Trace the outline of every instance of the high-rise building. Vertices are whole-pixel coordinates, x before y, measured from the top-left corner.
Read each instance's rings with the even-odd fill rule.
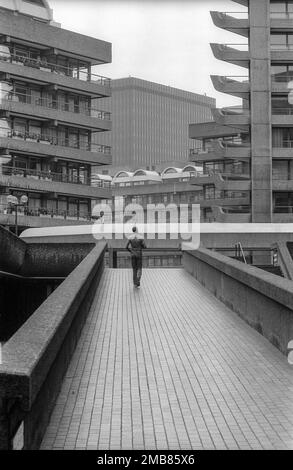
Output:
[[[22,1],[0,0],[0,224],[13,227],[17,215],[19,227],[53,225],[68,223],[79,223],[89,221],[91,213],[91,201],[110,197],[109,184],[104,184],[99,187],[91,187],[91,169],[93,165],[111,164],[111,147],[102,144],[95,136],[111,129],[111,113],[99,110],[99,99],[110,97],[110,79],[97,75],[95,67],[111,61],[111,43],[62,29],[53,19],[47,1],[37,0]]]
[[[112,80],[112,96],[108,103],[101,100],[105,109],[111,110],[112,114],[113,127],[112,132],[103,136],[103,142],[112,147],[112,166],[116,168],[112,173],[116,172],[119,168],[131,170],[142,168],[149,170],[153,170],[171,163],[176,164],[181,163],[183,167],[188,159],[189,148],[197,144],[188,137],[188,123],[193,122],[201,122],[212,120],[211,107],[215,107],[215,100],[210,97],[190,92],[132,77],[118,79]]]
[[[242,106],[213,110],[214,123],[196,124],[190,126],[190,138],[203,140],[203,150],[194,154],[193,160],[203,163],[205,177],[195,178],[193,183],[203,185],[205,211],[202,216],[206,220],[259,222],[293,222],[293,102],[292,97],[293,81],[293,0],[280,1],[272,0],[233,0],[241,5],[241,11],[230,13],[211,12],[214,25],[242,36],[241,44],[211,44],[212,50],[216,58],[244,68],[243,77],[221,76],[213,75],[212,79],[215,87],[218,91],[242,98]]]

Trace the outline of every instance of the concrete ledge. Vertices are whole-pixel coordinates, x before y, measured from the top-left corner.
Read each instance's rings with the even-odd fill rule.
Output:
[[[286,355],[288,342],[293,338],[293,285],[291,281],[234,260],[201,247],[199,250],[183,253],[183,265],[188,272],[192,274],[195,278],[218,298],[264,336],[282,352]]]
[[[38,448],[49,420],[51,410],[60,388],[63,376],[66,370],[88,312],[100,278],[103,270],[106,245],[102,243],[94,248],[88,255],[66,279],[36,311],[5,345],[2,351],[2,365],[0,365],[0,449],[8,449],[12,447],[12,439],[21,421],[24,421],[24,449]]]

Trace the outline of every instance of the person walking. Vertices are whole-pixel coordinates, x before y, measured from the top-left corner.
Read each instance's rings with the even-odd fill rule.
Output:
[[[131,260],[133,272],[133,283],[135,287],[140,287],[140,281],[142,273],[142,249],[146,249],[146,246],[143,237],[137,233],[137,228],[135,225],[132,229],[133,234],[129,238],[126,248],[131,254]]]

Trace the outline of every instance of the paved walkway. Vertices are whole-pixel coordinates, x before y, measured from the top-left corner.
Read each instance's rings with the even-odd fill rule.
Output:
[[[131,271],[126,269],[108,270],[104,274],[77,348],[66,375],[42,445],[43,449],[251,449],[293,449],[293,369],[282,355],[266,340],[210,294],[187,273],[182,269],[144,269],[141,289],[134,289],[131,284]]]

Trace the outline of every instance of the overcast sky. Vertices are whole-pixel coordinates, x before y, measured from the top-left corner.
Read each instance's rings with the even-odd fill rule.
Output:
[[[63,28],[98,38],[112,43],[112,63],[98,67],[96,72],[114,79],[131,76],[198,93],[206,94],[217,99],[217,106],[227,106],[239,103],[238,99],[215,91],[210,80],[210,74],[229,75],[246,75],[248,70],[214,59],[209,42],[232,43],[245,43],[247,39],[215,27],[210,16],[209,10],[228,11],[245,11],[244,7],[230,0],[158,0],[154,1],[134,0],[49,0],[50,5],[53,9],[55,21],[60,22]]]

